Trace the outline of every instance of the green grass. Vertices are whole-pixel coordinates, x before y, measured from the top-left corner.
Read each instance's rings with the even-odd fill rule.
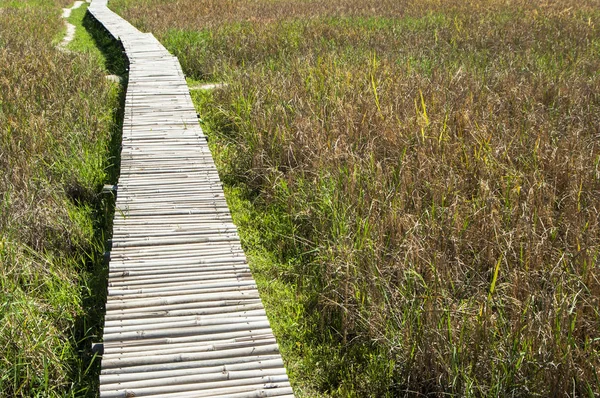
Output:
[[[281,0],[147,1],[113,0],[113,7],[136,25],[153,32],[181,60],[185,73],[193,79],[228,83],[227,88],[194,95],[241,234],[298,396],[592,396],[600,391],[600,315],[599,310],[600,190],[598,127],[600,123],[600,14],[595,1],[507,2],[498,0],[446,1],[347,0],[336,2]]]
[[[55,48],[65,30],[59,8],[71,5],[64,1],[34,1],[12,2],[0,1],[0,7],[0,145],[0,304],[0,395],[20,397],[97,396],[99,360],[91,353],[91,343],[99,339],[105,294],[106,272],[103,256],[113,200],[100,193],[103,184],[115,181],[119,110],[122,91],[120,86],[110,83],[104,78],[107,52],[100,53],[88,36],[101,37],[99,29],[88,29],[89,35],[83,34],[83,10],[76,12],[70,19],[78,28],[78,40],[67,54]]]

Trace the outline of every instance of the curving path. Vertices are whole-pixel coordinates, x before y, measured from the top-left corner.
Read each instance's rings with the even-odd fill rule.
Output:
[[[88,10],[116,38],[121,40],[130,62],[129,80],[126,98],[121,163],[109,272],[100,391],[100,397],[294,397],[275,340],[243,252],[225,200],[218,174],[197,117],[179,62],[150,33],[142,33],[107,8],[107,0],[94,0]]]

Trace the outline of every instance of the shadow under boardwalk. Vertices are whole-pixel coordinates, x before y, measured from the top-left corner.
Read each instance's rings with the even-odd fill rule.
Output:
[[[115,214],[104,332],[104,350],[100,380],[100,397],[160,396],[177,397],[293,397],[293,393],[276,343],[229,212],[218,175],[195,111],[179,62],[150,34],[142,33],[107,8],[106,0],[94,0],[88,10],[115,38],[121,40],[130,63],[123,129],[121,168]]]

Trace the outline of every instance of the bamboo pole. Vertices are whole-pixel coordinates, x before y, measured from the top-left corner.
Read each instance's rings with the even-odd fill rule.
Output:
[[[202,317],[205,319],[218,318],[224,315],[220,313],[209,313],[205,314],[197,314],[165,315],[145,318],[143,319],[128,319],[110,320],[105,322],[105,327],[121,326],[138,325],[142,325],[148,323],[157,323],[162,322],[167,323],[180,320],[180,321],[198,319]],[[266,315],[263,308],[254,308],[248,309],[244,307],[240,307],[238,310],[234,310],[227,312],[227,316],[247,316]]]
[[[237,267],[233,265],[221,267],[215,270],[214,267],[205,267],[210,269],[205,269],[197,264],[191,266],[164,268],[145,269],[140,272],[135,273],[137,268],[133,267],[130,269],[123,271],[112,270],[109,275],[111,281],[108,286],[133,286],[147,284],[191,280],[217,280],[221,279],[240,278],[249,277],[251,273],[247,264],[239,263]]]
[[[163,369],[168,370],[173,368],[177,368],[177,364],[181,362],[206,360],[228,358],[240,358],[246,356],[270,355],[279,353],[277,344],[271,344],[254,347],[250,347],[229,349],[219,351],[214,350],[201,353],[168,355],[151,357],[147,356],[132,357],[126,359],[102,360],[102,369],[119,368],[122,370],[126,367],[131,367],[143,365],[164,364]]]
[[[225,314],[226,309],[234,307],[242,307],[246,305],[253,305],[261,302],[257,294],[254,298],[243,298],[224,300],[186,301],[179,303],[165,303],[161,302],[153,305],[137,306],[122,309],[118,308],[107,311],[105,319],[139,318],[164,314],[174,313],[178,311],[203,311],[206,309],[222,308]]]
[[[126,277],[130,278],[158,276],[162,275],[166,272],[173,274],[191,272],[202,273],[206,275],[211,274],[219,274],[222,272],[249,272],[249,268],[247,264],[234,264],[229,265],[217,266],[204,266],[200,267],[196,264],[185,266],[179,266],[173,269],[165,270],[163,267],[158,269],[149,267],[142,267],[119,271],[109,271],[109,278],[112,280],[119,280]]]
[[[170,272],[171,269],[183,269],[187,266],[195,266],[199,268],[211,268],[216,266],[231,267],[239,266],[240,267],[248,267],[245,258],[241,255],[236,257],[229,254],[230,257],[218,257],[206,259],[201,259],[197,256],[175,257],[164,257],[159,260],[147,261],[135,261],[124,259],[114,259],[113,263],[110,268],[111,273],[138,272],[155,271],[158,267],[159,272]]]
[[[151,347],[142,352],[138,351],[115,351],[107,354],[106,351],[103,355],[103,359],[108,361],[116,359],[122,361],[134,358],[145,357],[151,361],[162,362],[161,357],[170,356],[170,360],[173,355],[185,354],[188,355],[208,352],[212,352],[216,350],[221,350],[245,348],[245,347],[254,348],[264,345],[275,343],[275,337],[266,335],[242,341],[230,340],[207,342],[203,344],[198,343],[194,344],[184,344],[176,346],[166,347]]]
[[[109,321],[127,319],[132,320],[150,318],[160,316],[203,315],[214,314],[223,314],[242,310],[263,309],[260,299],[250,299],[252,300],[234,301],[221,301],[200,303],[188,303],[181,305],[174,305],[158,307],[145,307],[142,309],[136,308],[128,310],[121,310],[111,311],[105,315],[105,320]]]
[[[137,356],[153,354],[154,355],[168,354],[187,353],[194,351],[194,347],[210,346],[210,344],[217,345],[232,343],[237,341],[241,343],[245,341],[250,344],[245,346],[258,346],[269,341],[274,341],[274,337],[271,333],[261,334],[254,333],[254,331],[243,331],[244,336],[237,338],[218,340],[210,340],[206,339],[205,341],[196,340],[189,342],[159,344],[135,345],[114,345],[109,352],[115,357],[122,358],[126,356]],[[221,335],[230,334],[242,334],[242,331],[234,332],[224,333]],[[245,345],[242,344],[237,346],[239,348]],[[197,338],[197,336],[192,337]]]
[[[107,301],[118,300],[143,299],[186,295],[198,293],[225,293],[234,291],[238,292],[243,291],[256,291],[256,282],[249,277],[247,283],[230,284],[218,287],[197,285],[193,283],[189,283],[183,286],[177,284],[169,286],[152,289],[126,290],[117,290],[109,288]]]
[[[228,281],[239,281],[248,279],[252,279],[250,272],[228,273],[222,273],[215,275],[210,275],[196,274],[192,272],[182,273],[175,276],[152,277],[127,278],[124,280],[110,280],[109,287],[119,288],[123,291],[132,290],[139,291],[143,294],[145,288],[152,289],[159,289],[162,287],[168,287],[177,284],[180,286],[185,285],[186,282],[194,282],[203,283],[207,286],[219,287],[226,286],[233,286]],[[153,291],[161,291],[159,290],[150,290]],[[215,281],[212,283],[209,281]]]
[[[118,341],[104,344],[104,348],[111,353],[132,353],[137,352],[141,355],[148,350],[158,350],[181,347],[185,347],[191,344],[204,344],[211,343],[218,344],[225,343],[233,339],[249,339],[254,340],[260,338],[274,338],[269,328],[264,329],[252,330],[243,330],[231,332],[226,332],[204,335],[150,339],[130,341]]]
[[[160,394],[187,391],[193,391],[205,389],[211,389],[249,384],[261,384],[287,382],[288,380],[287,375],[262,376],[243,378],[227,379],[226,375],[214,381],[185,384],[139,388],[129,390],[103,391],[101,385],[101,392],[100,396],[103,398],[111,398],[139,396],[146,396],[152,394]]]
[[[102,368],[101,375],[123,375],[131,373],[163,372],[171,370],[192,369],[199,369],[205,367],[218,366],[230,364],[240,364],[248,362],[267,360],[281,358],[276,352],[275,353],[267,354],[241,356],[209,358],[201,360],[183,362],[154,364],[150,365],[139,365],[126,367]]]
[[[103,375],[100,376],[101,384],[112,384],[151,379],[157,379],[175,377],[187,376],[228,371],[233,371],[250,370],[260,368],[266,368],[283,367],[283,361],[279,358],[241,363],[227,364],[216,366],[199,368],[185,369],[178,369],[167,371],[158,371],[134,373]]]
[[[268,397],[276,396],[282,398],[292,398],[295,396],[291,395],[291,388],[289,382],[281,382],[277,383],[271,383],[255,385],[248,385],[233,387],[224,387],[216,389],[197,391],[187,392],[171,393],[167,395],[157,394],[159,395],[147,395],[147,397],[156,398],[201,398],[205,397],[218,398],[226,397],[231,398],[245,398]],[[245,396],[237,394],[251,394]],[[282,395],[272,395],[274,394],[284,394]]]
[[[149,323],[142,325],[118,326],[109,326],[104,328],[104,336],[111,336],[117,334],[125,339],[130,332],[143,333],[143,336],[147,336],[151,333],[165,332],[169,329],[181,329],[177,331],[173,331],[173,337],[177,333],[184,333],[184,329],[189,328],[195,328],[213,326],[218,326],[234,324],[239,325],[243,324],[248,325],[265,321],[267,316],[263,315],[232,316],[230,313],[217,318],[207,318],[200,316],[190,320],[180,321]],[[133,338],[138,338],[137,335]]]
[[[258,292],[252,292],[239,291],[241,292],[219,293],[209,293],[205,294],[201,293],[182,295],[177,297],[173,297],[152,299],[112,300],[106,304],[106,310],[127,309],[142,307],[166,306],[174,304],[182,304],[206,302],[210,302],[220,300],[239,300],[259,298]]]
[[[109,384],[101,384],[100,391],[128,389],[133,390],[139,388],[162,387],[177,385],[182,385],[194,383],[199,383],[214,382],[228,380],[235,380],[260,377],[279,376],[285,376],[285,370],[282,368],[262,368],[261,367],[248,370],[229,370],[217,369],[212,373],[203,373],[188,375],[169,377],[171,378],[148,379],[139,381],[134,381]]]
[[[104,333],[104,341],[107,342],[133,340],[151,339],[169,337],[177,337],[206,334],[215,334],[221,332],[262,329],[269,326],[268,320],[265,318],[261,319],[259,318],[255,321],[236,323],[232,320],[222,322],[217,324],[208,324],[208,322],[199,323],[201,326],[190,327],[175,329],[137,330],[129,332]]]

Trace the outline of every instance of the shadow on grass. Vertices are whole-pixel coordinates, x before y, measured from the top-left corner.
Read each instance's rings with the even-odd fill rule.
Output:
[[[126,78],[128,67],[128,60],[124,54],[124,50],[120,42],[113,38],[107,30],[88,12],[86,12],[82,24],[94,41],[95,45],[103,54],[107,71],[111,74],[117,75]]]
[[[99,380],[101,356],[92,351],[92,344],[101,341],[104,321],[107,286],[108,268],[104,253],[108,249],[105,244],[112,234],[112,222],[115,205],[115,194],[98,192],[89,204],[93,208],[95,237],[92,250],[80,275],[83,303],[83,315],[77,319],[73,332],[73,344],[78,352],[78,360],[72,367],[73,395],[79,397],[97,397],[99,393]],[[106,184],[113,185],[117,183],[120,169],[120,156],[128,64],[121,43],[114,39],[88,11],[83,20],[83,26],[91,36],[97,48],[101,51],[108,73],[120,76],[123,83],[118,92],[118,106],[114,109],[112,117],[111,137],[105,158]]]

